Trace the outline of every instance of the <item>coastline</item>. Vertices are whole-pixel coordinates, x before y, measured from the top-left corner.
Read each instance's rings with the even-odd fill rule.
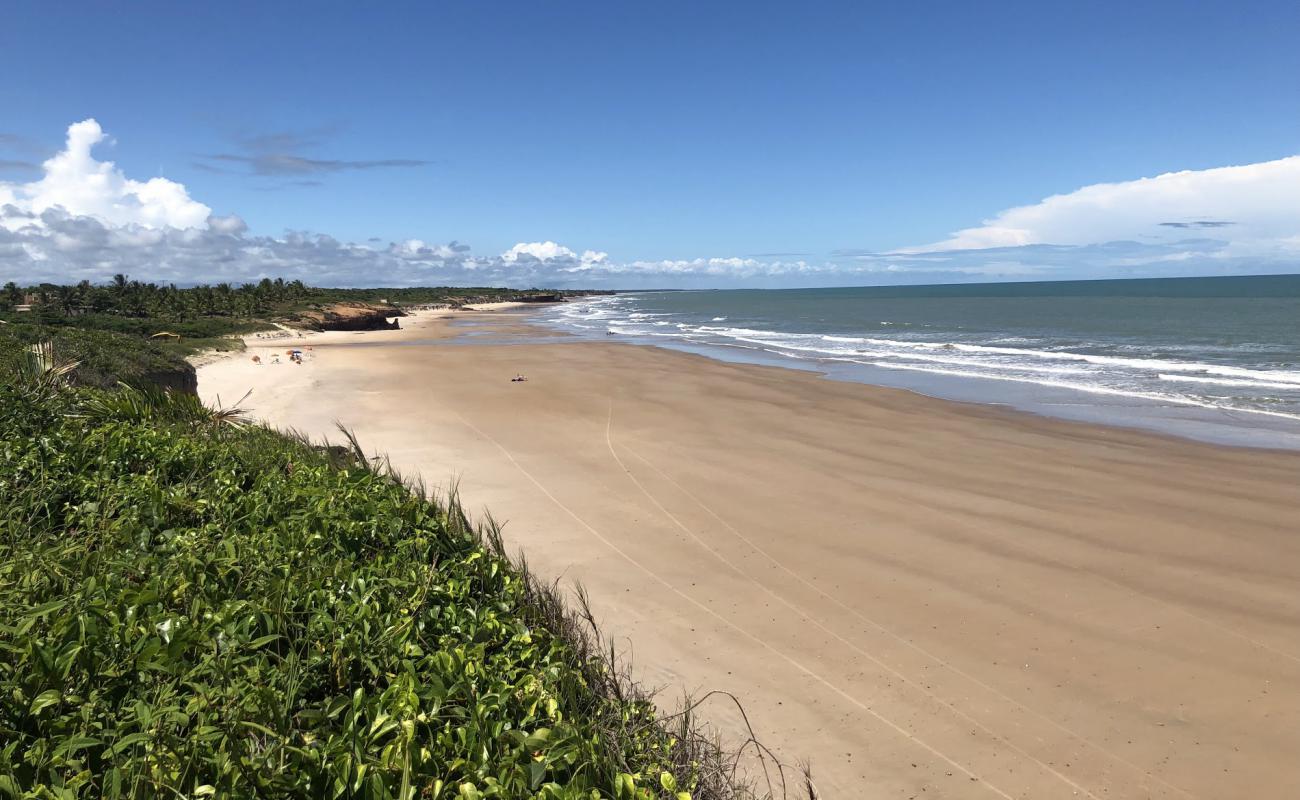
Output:
[[[632,649],[636,673],[653,685],[735,691],[743,700],[760,738],[790,760],[807,756],[826,796],[928,792],[927,796],[1214,796],[1300,790],[1300,771],[1288,756],[1299,746],[1300,652],[1299,554],[1292,535],[1299,503],[1296,454],[1229,448],[943,400],[780,368],[729,364],[673,351],[603,342],[528,344],[533,329],[513,314],[463,315],[491,328],[496,344],[384,347],[455,337],[457,312],[419,312],[396,331],[312,335],[275,341],[248,339],[249,350],[199,367],[203,399],[234,401],[251,387],[246,405],[270,423],[336,439],[335,418],[354,428],[362,443],[437,487],[458,481],[469,507],[490,509],[541,575],[586,583],[604,627]],[[310,347],[305,364],[252,365],[249,356],[289,345]],[[719,703],[701,710],[725,729],[739,727],[735,713]]]
[[[1216,444],[1300,451],[1300,373],[1287,368],[1300,354],[1288,349],[1289,335],[1277,329],[1282,319],[1274,307],[1256,342],[1239,330],[1222,335],[1212,322],[1223,308],[1194,313],[1184,304],[1126,308],[1138,318],[1176,314],[1171,323],[1188,341],[1172,341],[1170,331],[1145,329],[1140,337],[1109,330],[1043,330],[1042,321],[1047,314],[1091,318],[1108,313],[1107,308],[1070,306],[1087,298],[1043,298],[1024,314],[1035,321],[989,331],[984,301],[948,308],[958,322],[941,322],[912,306],[880,305],[861,289],[851,299],[868,318],[836,316],[836,303],[812,290],[789,290],[774,293],[794,316],[785,323],[758,292],[723,293],[706,301],[681,299],[693,293],[633,293],[579,304],[537,316],[543,326],[599,342],[614,334],[622,341],[705,355],[723,361],[815,371],[827,378],[902,389],[956,402],[997,405],[1054,418],[1151,431]],[[871,323],[870,318],[897,316],[915,320]],[[810,323],[810,302],[827,315]],[[1247,317],[1251,308],[1236,309]]]

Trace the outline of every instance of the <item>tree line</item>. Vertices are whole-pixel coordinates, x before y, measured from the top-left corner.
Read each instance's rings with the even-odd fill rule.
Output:
[[[354,301],[417,304],[486,302],[499,300],[536,299],[541,295],[558,298],[591,294],[583,290],[508,289],[497,287],[421,287],[342,289],[311,287],[298,280],[264,278],[257,282],[236,285],[229,283],[180,288],[173,284],[162,285],[135,280],[118,273],[108,284],[98,285],[86,280],[70,285],[45,283],[25,288],[10,280],[0,291],[0,312],[12,311],[16,306],[30,303],[37,306],[42,317],[83,318],[87,316],[102,316],[129,319],[194,319],[204,317],[247,319],[285,313],[315,303]]]
[[[30,301],[42,307],[43,311],[54,311],[65,316],[89,314],[110,314],[129,317],[158,317],[187,318],[201,316],[247,317],[269,313],[285,305],[309,299],[313,291],[299,280],[263,279],[258,282],[235,285],[228,283],[181,288],[173,284],[162,285],[134,280],[118,273],[107,285],[96,285],[87,280],[71,285],[43,283],[33,287],[21,287],[11,280],[0,291],[0,306],[7,310]]]

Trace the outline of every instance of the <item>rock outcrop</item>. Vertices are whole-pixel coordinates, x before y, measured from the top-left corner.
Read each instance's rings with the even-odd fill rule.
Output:
[[[493,294],[475,295],[465,295],[448,298],[447,302],[440,306],[458,310],[468,306],[483,305],[502,302],[533,303],[557,303],[565,301],[565,296],[560,293],[538,293],[529,293]]]
[[[406,316],[402,310],[393,306],[358,302],[341,302],[297,313],[286,320],[288,324],[316,331],[359,331],[393,329],[400,329],[397,317]]]

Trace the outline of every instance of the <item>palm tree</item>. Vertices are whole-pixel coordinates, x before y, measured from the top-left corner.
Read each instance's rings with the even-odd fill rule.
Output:
[[[109,311],[115,307],[115,303],[114,298],[109,289],[102,287],[93,287],[87,292],[85,303],[92,311],[101,313]]]
[[[76,290],[73,286],[61,285],[55,288],[56,302],[61,312],[66,316],[71,316],[73,311],[77,306]]]
[[[25,295],[22,289],[16,285],[14,281],[8,281],[3,288],[4,296],[10,305],[14,306],[24,303]]]

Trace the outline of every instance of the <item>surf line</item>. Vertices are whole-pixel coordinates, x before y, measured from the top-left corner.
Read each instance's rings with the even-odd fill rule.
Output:
[[[1005,800],[1015,800],[1015,798],[893,721],[876,711],[852,695],[797,660],[688,595],[632,556],[600,532],[554,495],[521,464],[516,460],[509,450],[458,412],[454,412],[464,425],[498,448],[506,458],[548,498],[596,538],[633,566],[674,594],[765,649],[852,704],[858,707],[894,731]]]
[[[606,444],[614,460],[641,492],[671,521],[723,564],[742,578],[750,582],[822,631],[867,659],[889,674],[950,711],[1069,786],[1078,793],[1100,800],[1096,794],[996,732],[955,705],[927,689],[821,622],[815,617],[743,570],[703,540],[656,499],[627,467],[615,450],[612,438],[612,416],[613,406],[611,401],[606,433]],[[1113,755],[1084,738],[1067,730],[1072,737],[1150,777],[1149,773]],[[741,535],[740,539],[775,563],[779,562]],[[926,653],[942,666],[949,667],[947,661]],[[1016,701],[989,687],[995,694],[1017,705]],[[869,623],[887,633],[893,634],[874,621],[867,619]],[[636,456],[649,464],[642,456]]]
[[[1026,705],[893,631],[828,593],[778,560],[743,534],[692,493],[650,461],[625,443],[622,448],[657,473],[724,526],[737,538],[779,568],[823,597],[877,630],[1004,701],[1046,722],[1068,736],[1144,776],[1189,798],[1197,796],[1094,742],[1039,711]],[[733,570],[758,585],[789,608],[850,648],[860,653],[905,683],[914,686],[927,695],[1056,775],[1060,776],[1055,770],[966,714],[954,705],[916,683],[826,626],[810,614],[738,568],[713,548],[689,531],[648,492],[641,486],[643,492],[671,519]],[[1076,787],[1090,796],[1096,796],[1081,787]],[[1076,786],[1069,778],[1061,776],[1064,781]],[[640,486],[629,470],[628,475]]]

